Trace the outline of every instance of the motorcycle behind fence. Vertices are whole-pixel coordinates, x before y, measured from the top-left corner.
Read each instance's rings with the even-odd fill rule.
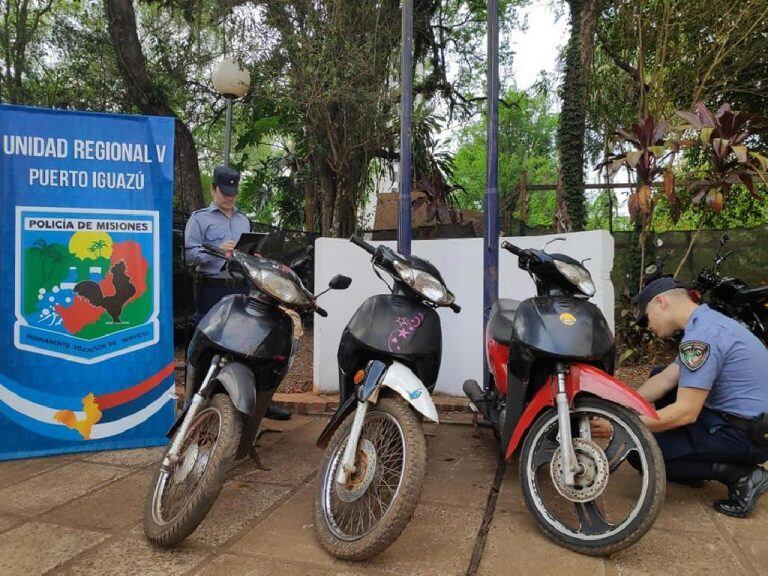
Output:
[[[261,421],[279,384],[289,371],[298,347],[297,322],[299,312],[313,311],[323,316],[327,314],[290,268],[271,260],[237,250],[227,255],[216,247],[205,245],[206,252],[223,259],[230,274],[245,280],[250,290],[248,295],[234,295],[223,298],[198,323],[188,349],[184,404],[168,434],[171,441],[156,473],[147,496],[144,519],[144,534],[152,544],[164,547],[179,543],[192,533],[203,520],[220,493],[228,466],[234,461],[250,454],[258,459],[254,445]],[[337,275],[330,282],[329,289],[346,289],[352,280]]]
[[[520,447],[519,479],[525,504],[545,534],[558,544],[581,553],[598,556],[610,554],[631,545],[650,529],[664,500],[666,479],[663,458],[655,439],[636,414],[658,418],[652,406],[637,393],[613,377],[615,348],[613,335],[600,309],[588,301],[596,292],[591,276],[580,262],[564,254],[548,254],[545,250],[523,249],[504,241],[501,247],[517,256],[519,266],[533,277],[537,295],[523,301],[500,299],[491,308],[485,343],[490,374],[488,388],[481,388],[475,380],[465,381],[463,388],[474,409],[499,437],[501,453],[508,461]],[[600,437],[592,432],[596,419],[602,424]]]
[[[724,253],[716,253],[711,267],[703,267],[697,276],[693,285],[690,289],[692,299],[699,303],[706,303],[713,309],[740,322],[764,343],[768,347],[768,285],[763,285],[750,287],[740,278],[721,275],[720,267],[735,251],[730,250]],[[671,250],[657,256],[655,261],[644,268],[643,286],[662,276],[672,276],[664,273],[665,262],[671,254]],[[730,239],[726,233],[720,237],[720,250],[724,248]],[[654,243],[658,249],[664,245],[660,238]]]
[[[314,527],[319,542],[326,551],[339,559],[364,560],[381,552],[397,539],[409,521],[418,502],[426,467],[426,443],[421,424],[423,417],[437,423],[438,417],[431,395],[436,383],[441,360],[442,344],[441,323],[435,308],[448,307],[458,314],[460,309],[436,268],[424,259],[399,254],[385,246],[374,247],[360,238],[352,238],[353,243],[370,253],[376,275],[381,270],[393,279],[392,293],[372,296],[361,304],[343,332],[338,350],[340,406],[318,438],[317,445],[327,451],[319,474],[314,509]]]

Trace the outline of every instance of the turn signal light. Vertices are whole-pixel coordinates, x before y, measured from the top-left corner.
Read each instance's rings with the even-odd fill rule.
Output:
[[[363,381],[365,377],[365,370],[361,369],[356,372],[353,378],[353,380],[355,385],[360,385]]]

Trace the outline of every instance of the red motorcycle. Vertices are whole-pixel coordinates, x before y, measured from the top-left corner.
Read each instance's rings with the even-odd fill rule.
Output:
[[[653,436],[642,423],[636,413],[658,418],[652,406],[629,387],[612,377],[615,352],[614,337],[600,309],[587,300],[596,293],[591,276],[580,262],[564,254],[548,254],[545,250],[522,249],[504,241],[502,247],[518,257],[519,266],[533,277],[538,295],[523,301],[500,299],[493,305],[486,332],[486,350],[490,372],[488,389],[483,389],[473,380],[465,381],[463,389],[485,425],[492,427],[500,441],[502,453],[508,461],[520,446],[520,482],[525,503],[547,536],[560,545],[585,554],[599,556],[616,552],[636,542],[652,525],[664,500],[666,479],[663,457]]]

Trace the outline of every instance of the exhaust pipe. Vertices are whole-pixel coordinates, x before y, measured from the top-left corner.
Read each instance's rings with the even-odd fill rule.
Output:
[[[492,421],[490,408],[488,402],[476,380],[471,379],[465,381],[463,384],[463,392],[470,400],[473,411],[482,413],[484,419],[488,422]]]

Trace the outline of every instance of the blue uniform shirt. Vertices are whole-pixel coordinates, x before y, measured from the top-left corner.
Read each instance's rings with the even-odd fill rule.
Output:
[[[227,241],[237,242],[242,234],[250,232],[251,228],[250,222],[246,216],[235,210],[230,218],[220,211],[215,204],[211,203],[209,207],[196,211],[190,216],[185,229],[185,239],[186,261],[188,265],[193,266],[205,277],[218,278],[229,278],[228,274],[220,271],[224,262],[219,258],[210,255],[203,252],[202,245],[206,243],[218,246]]]
[[[679,386],[710,390],[705,404],[707,408],[749,418],[768,412],[768,350],[756,336],[738,322],[710,308],[704,304],[694,311],[687,323],[676,362],[680,368]]]

